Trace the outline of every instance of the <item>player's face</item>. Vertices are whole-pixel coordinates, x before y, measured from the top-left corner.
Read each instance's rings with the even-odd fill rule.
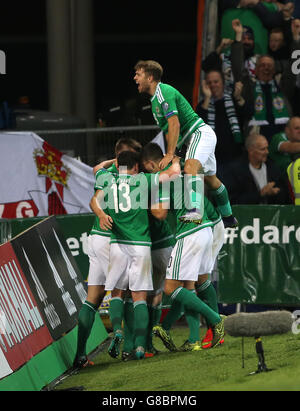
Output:
[[[144,69],[137,69],[135,73],[134,80],[138,86],[138,89],[139,93],[149,93],[150,89],[150,76],[145,73]]]
[[[144,161],[142,165],[145,170],[149,173],[155,173],[159,171],[160,171],[160,169],[158,165],[153,161],[149,160],[145,161]]]

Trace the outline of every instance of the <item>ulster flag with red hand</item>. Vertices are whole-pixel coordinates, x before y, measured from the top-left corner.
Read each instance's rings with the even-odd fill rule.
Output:
[[[64,214],[73,214],[90,212],[89,202],[94,193],[94,177],[92,168],[76,159],[63,154],[58,150],[50,145],[34,133],[26,132],[0,133],[0,160],[2,175],[0,182],[0,218],[18,218]]]

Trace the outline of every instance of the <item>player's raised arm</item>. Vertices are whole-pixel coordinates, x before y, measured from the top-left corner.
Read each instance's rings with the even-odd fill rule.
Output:
[[[93,171],[94,175],[96,174],[98,170],[105,168],[106,169],[110,167],[115,163],[116,159],[114,157],[114,159],[102,161],[102,162],[93,167]]]
[[[179,120],[177,115],[174,115],[169,118],[168,119],[168,132],[166,136],[167,144],[167,152],[164,157],[161,161],[159,165],[161,169],[164,169],[172,160],[173,159],[177,144],[179,136],[180,130],[180,125]]]
[[[160,202],[159,202],[155,204],[152,204],[151,208],[151,212],[153,216],[159,220],[165,220],[167,217],[168,213],[168,209],[164,203]]]

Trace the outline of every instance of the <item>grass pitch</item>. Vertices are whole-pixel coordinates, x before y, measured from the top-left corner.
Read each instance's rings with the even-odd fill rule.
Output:
[[[66,378],[63,382],[56,386],[55,390],[64,390],[73,387],[83,386],[86,391],[227,391],[300,391],[300,334],[296,335],[290,333],[283,335],[266,337],[262,339],[267,367],[273,371],[248,376],[250,373],[257,370],[258,360],[255,348],[255,338],[244,338],[244,369],[242,359],[242,338],[225,337],[225,342],[222,346],[198,352],[181,352],[171,353],[167,351],[158,338],[154,336],[154,346],[162,352],[153,358],[137,361],[122,362],[120,358],[114,359],[109,356],[106,349],[94,358],[95,365],[91,367],[81,370],[76,374]],[[172,330],[172,335],[176,345],[180,346],[188,336],[188,329],[183,325]],[[206,329],[202,329],[201,336],[205,333]]]

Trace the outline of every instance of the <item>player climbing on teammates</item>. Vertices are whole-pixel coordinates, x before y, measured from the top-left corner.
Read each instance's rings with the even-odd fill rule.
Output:
[[[203,217],[202,202],[199,186],[201,186],[199,174],[205,173],[205,182],[211,191],[223,219],[225,227],[235,228],[238,223],[233,215],[226,188],[216,176],[216,163],[215,154],[216,136],[212,128],[206,124],[195,112],[187,100],[174,87],[161,82],[163,68],[158,62],[151,60],[140,61],[134,66],[135,72],[134,79],[138,86],[139,93],[146,93],[150,95],[153,115],[158,125],[166,135],[167,143],[167,152],[160,164],[160,168],[164,169],[172,159],[176,151],[185,147],[187,149],[185,160],[184,171],[188,176],[185,182],[189,195],[189,206],[185,214],[180,217],[181,222],[190,222],[201,223]]]

